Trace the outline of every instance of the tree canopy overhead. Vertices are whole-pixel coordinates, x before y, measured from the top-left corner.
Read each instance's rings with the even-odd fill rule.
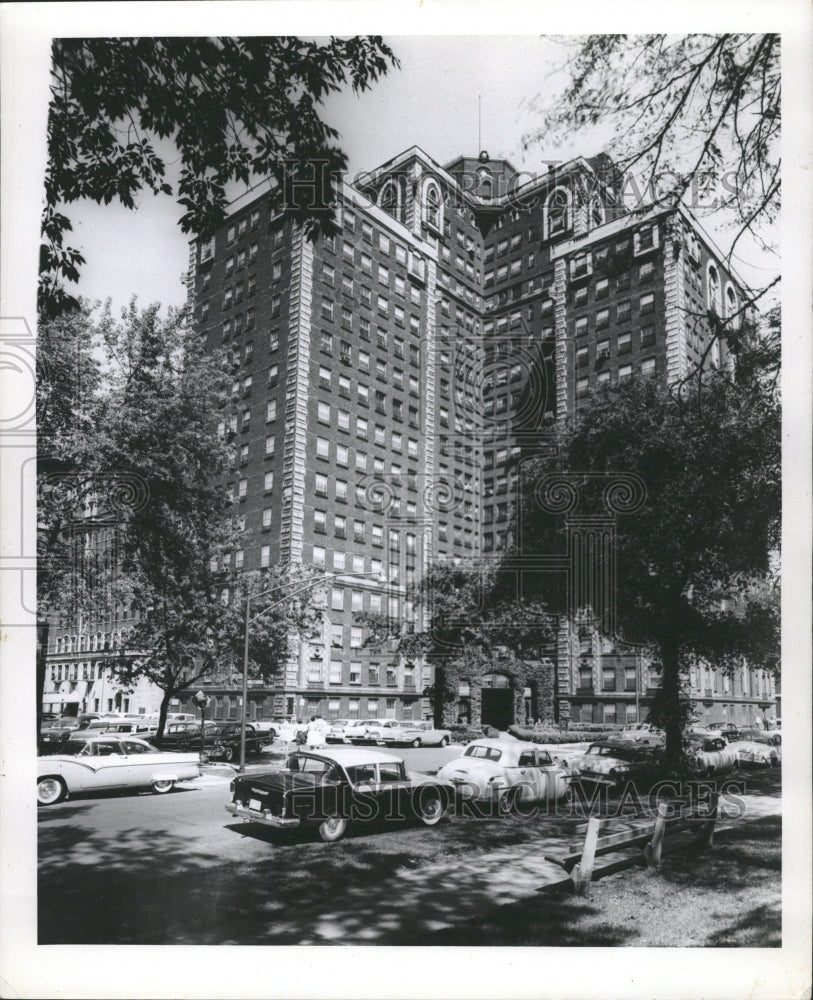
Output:
[[[657,197],[672,200],[700,195],[705,208],[710,194],[731,214],[734,233],[729,250],[729,259],[747,232],[761,249],[771,249],[770,229],[779,216],[781,188],[781,86],[780,37],[776,34],[695,34],[678,36],[656,35],[590,35],[561,41],[573,51],[566,63],[567,85],[554,101],[544,103],[541,127],[524,138],[527,145],[560,141],[572,136],[574,129],[598,125],[613,126],[609,149],[622,173],[643,176]]]
[[[277,196],[282,207],[286,181],[298,170],[308,178],[315,168],[325,180],[346,169],[347,157],[337,144],[338,132],[320,118],[320,106],[328,94],[346,86],[363,92],[399,61],[379,36],[332,38],[320,44],[293,36],[232,38],[121,38],[57,39],[53,42],[51,99],[47,127],[47,161],[40,269],[40,306],[50,315],[77,303],[63,288],[63,281],[76,281],[84,257],[63,240],[72,227],[63,207],[84,198],[107,205],[115,200],[132,209],[139,190],[175,195],[183,210],[181,230],[208,236],[223,218],[229,182],[271,177],[277,182]],[[327,196],[321,204],[299,204],[296,212],[312,236],[323,225],[329,227],[333,217]],[[176,192],[166,180],[166,162],[156,147],[156,140],[171,140],[182,164]]]

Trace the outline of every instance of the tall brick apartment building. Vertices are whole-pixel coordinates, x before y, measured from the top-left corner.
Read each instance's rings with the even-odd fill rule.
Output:
[[[421,691],[432,681],[431,667],[367,651],[353,612],[371,609],[414,621],[404,590],[428,559],[497,555],[516,537],[513,496],[518,458],[544,445],[544,422],[573,412],[590,392],[637,374],[674,382],[699,363],[727,364],[725,345],[710,342],[707,311],[731,317],[741,309],[741,292],[712,244],[684,207],[625,209],[619,196],[620,179],[607,157],[579,158],[536,176],[518,173],[506,160],[462,157],[443,167],[414,146],[341,191],[340,235],[310,243],[290,217],[270,212],[269,188],[262,185],[237,200],[214,238],[191,245],[189,291],[195,322],[210,348],[226,351],[233,380],[231,402],[219,416],[220,431],[234,441],[233,508],[245,541],[227,556],[231,569],[255,570],[282,560],[322,567],[335,576],[327,594],[324,632],[301,644],[299,657],[282,666],[271,688],[252,689],[250,714],[419,717],[432,711]],[[639,653],[613,650],[600,637],[569,628],[544,653],[555,676],[554,703],[520,679],[495,672],[460,688],[466,714],[502,725],[520,716],[568,715],[573,721],[622,722],[635,718],[659,680]],[[705,717],[751,720],[774,705],[772,681],[755,670],[730,681],[710,672],[692,678]],[[234,690],[215,689],[215,717],[239,714]],[[506,691],[506,698],[473,696],[483,690]]]

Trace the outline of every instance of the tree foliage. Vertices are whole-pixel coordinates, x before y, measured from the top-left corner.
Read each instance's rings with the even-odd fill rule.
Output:
[[[364,91],[398,61],[379,36],[332,38],[322,44],[288,36],[231,38],[59,38],[53,42],[51,95],[47,129],[48,155],[40,269],[40,307],[50,315],[75,304],[62,282],[77,280],[83,256],[64,242],[72,224],[63,207],[84,198],[109,205],[114,200],[132,209],[139,190],[175,195],[183,210],[181,230],[208,237],[223,218],[230,182],[270,177],[276,182],[277,208],[283,208],[291,176],[326,178],[321,197],[290,206],[312,236],[333,222],[329,184],[346,166],[346,157],[336,142],[339,134],[319,116],[326,95],[348,85],[355,91]],[[166,179],[166,162],[157,144],[169,139],[180,157],[180,177],[175,192]]]
[[[430,566],[420,581],[409,593],[419,614],[417,623],[369,612],[357,613],[356,620],[368,629],[366,645],[376,647],[388,645],[394,654],[409,659],[425,656],[434,664],[435,683],[424,693],[433,700],[436,721],[440,724],[445,704],[457,697],[459,678],[476,676],[485,663],[494,663],[496,659],[536,658],[540,646],[553,636],[553,620],[543,599],[524,597],[518,594],[515,573],[492,562],[439,560]]]
[[[247,593],[259,599],[252,611],[264,610],[260,592],[280,587],[283,597],[301,581],[304,571],[280,569],[233,578],[220,567],[220,556],[241,544],[223,482],[232,461],[232,448],[218,436],[212,417],[225,390],[222,359],[204,350],[199,337],[186,326],[183,312],[172,310],[162,319],[157,304],[141,311],[133,301],[117,320],[108,307],[97,317],[87,306],[40,325],[38,409],[44,434],[40,443],[39,508],[41,659],[40,706],[50,613],[62,612],[74,630],[80,621],[114,621],[114,607],[126,606],[138,615],[128,619],[118,655],[105,658],[124,689],[143,676],[162,688],[161,727],[170,698],[200,678],[242,670],[243,611]],[[315,619],[307,590],[257,620],[251,630],[250,667],[257,673],[271,673],[287,653],[290,636],[311,628]],[[226,588],[231,600],[221,599]]]
[[[764,249],[771,245],[770,229],[779,216],[781,191],[781,86],[780,37],[775,34],[674,35],[590,35],[563,41],[570,51],[565,90],[545,106],[541,127],[525,138],[526,145],[563,140],[582,127],[611,125],[613,138],[608,148],[622,174],[643,176],[654,196],[674,203],[690,194],[708,204],[710,194],[717,198],[716,205],[732,210],[735,231],[727,256],[733,260],[738,243],[747,233]]]
[[[680,699],[682,672],[692,658],[701,657],[723,666],[746,661],[772,670],[778,667],[779,636],[776,579],[781,503],[780,409],[776,391],[770,379],[733,379],[723,372],[686,385],[679,395],[649,379],[630,380],[589,398],[574,419],[560,430],[556,460],[545,459],[528,469],[523,486],[523,537],[527,553],[561,551],[566,528],[563,517],[543,513],[532,502],[538,477],[556,470],[579,487],[583,513],[602,513],[605,475],[633,473],[645,483],[646,500],[633,515],[618,515],[615,555],[615,600],[619,640],[651,646],[662,663],[668,751],[677,760],[681,748]]]

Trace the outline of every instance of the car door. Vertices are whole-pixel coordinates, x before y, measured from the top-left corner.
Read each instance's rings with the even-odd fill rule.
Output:
[[[91,743],[92,751],[92,768],[95,773],[93,786],[100,789],[120,787],[125,787],[130,784],[129,764],[122,740],[96,740]]]
[[[519,799],[523,802],[538,801],[546,797],[547,783],[547,777],[543,771],[535,750],[530,749],[520,752],[516,768],[514,781],[519,787]]]
[[[373,793],[378,801],[379,811],[378,816],[385,821],[393,821],[408,816],[411,811],[410,807],[409,796],[412,786],[411,780],[406,777],[403,765],[397,761],[391,762],[381,762],[376,765]]]

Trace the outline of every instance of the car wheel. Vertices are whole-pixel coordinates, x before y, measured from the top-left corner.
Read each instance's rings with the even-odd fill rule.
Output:
[[[414,748],[418,748],[421,746],[421,742],[420,738],[417,738],[412,741],[411,746]]]
[[[425,797],[419,797],[419,810],[418,815],[422,823],[427,826],[434,826],[438,824],[443,817],[445,809],[444,801],[439,793],[432,793]]]
[[[345,835],[348,827],[348,822],[346,818],[338,816],[332,816],[322,822],[318,828],[320,837],[324,842],[331,843],[338,841]]]
[[[175,783],[173,779],[157,779],[152,784],[152,789],[155,794],[164,794],[170,791],[173,787]]]
[[[448,745],[449,741],[448,737],[443,737],[440,743],[440,747],[444,747]]]
[[[511,814],[515,812],[518,798],[517,789],[512,788],[502,790],[498,798],[498,810],[500,814]]]
[[[231,746],[224,746],[222,754],[222,758],[225,762],[229,762],[233,759],[234,755],[234,748]]]
[[[573,786],[571,782],[568,782],[566,785],[563,800],[565,804],[570,805],[575,801],[575,794]]]
[[[43,777],[38,780],[37,787],[37,803],[44,806],[55,804],[61,801],[67,793],[67,791],[64,781],[58,777]]]

